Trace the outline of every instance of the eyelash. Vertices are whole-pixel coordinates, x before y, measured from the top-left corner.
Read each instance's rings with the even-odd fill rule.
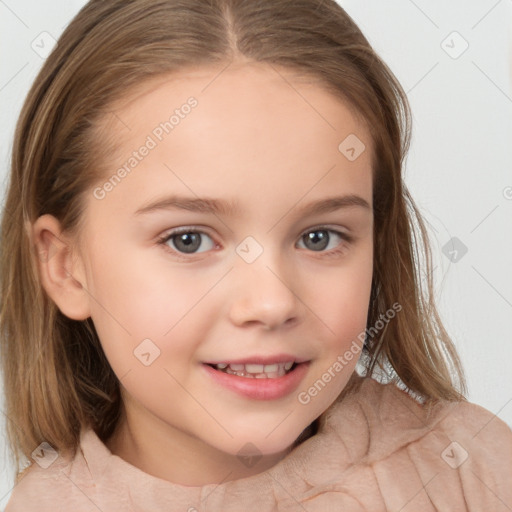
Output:
[[[167,242],[176,236],[187,233],[200,234],[206,235],[211,238],[212,238],[207,232],[190,227],[185,227],[176,229],[171,232],[164,235],[157,240],[158,244],[163,246],[164,249],[174,255],[177,259],[190,262],[195,254],[193,253],[188,257],[178,251],[173,249],[167,245]],[[326,231],[332,233],[334,233],[347,243],[350,244],[354,241],[354,237],[343,232],[324,226],[320,226],[303,232],[300,238],[309,233],[317,231]],[[326,257],[335,257],[341,254],[344,250],[343,243],[337,248],[326,252],[324,251],[319,251],[318,254],[325,254]],[[316,251],[310,251],[314,253]]]

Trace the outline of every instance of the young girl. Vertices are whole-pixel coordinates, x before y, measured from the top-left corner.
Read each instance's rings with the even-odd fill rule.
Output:
[[[512,430],[490,412],[465,400],[466,387],[459,359],[433,303],[429,244],[424,225],[401,177],[401,166],[409,144],[410,122],[408,102],[400,85],[347,14],[332,0],[91,0],[66,29],[30,91],[16,131],[11,177],[2,223],[2,360],[6,398],[6,428],[18,474],[6,511],[327,511],[512,510]],[[426,274],[420,272],[420,256],[425,256]]]

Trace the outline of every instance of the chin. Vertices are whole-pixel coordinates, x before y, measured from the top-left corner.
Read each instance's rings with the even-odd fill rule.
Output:
[[[237,433],[231,432],[234,438],[224,439],[225,443],[221,443],[216,447],[225,452],[235,456],[266,456],[277,455],[283,452],[288,451],[301,435],[306,426],[302,429],[287,431],[276,432],[279,428],[277,423],[271,428],[254,428],[249,431],[241,431]]]

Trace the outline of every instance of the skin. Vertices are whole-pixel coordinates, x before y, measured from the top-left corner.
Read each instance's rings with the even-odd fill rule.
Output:
[[[57,219],[45,214],[33,224],[33,239],[41,252],[52,250],[53,257],[40,260],[42,286],[66,316],[78,320],[92,317],[106,355],[121,384],[125,413],[107,447],[116,455],[149,474],[178,484],[197,486],[251,476],[271,467],[288,454],[300,433],[335,401],[355,369],[356,356],[306,405],[298,400],[353,343],[365,328],[372,279],[373,235],[371,144],[369,133],[342,101],[324,90],[320,85],[266,65],[245,62],[231,65],[219,75],[219,69],[203,68],[151,80],[117,105],[114,120],[105,121],[104,127],[120,144],[108,167],[113,171],[100,182],[100,187],[146,140],[149,134],[192,95],[199,103],[104,199],[97,199],[91,191],[87,198],[81,245],[71,252],[73,240],[62,233]],[[277,400],[251,400],[218,385],[205,373],[201,362],[236,359],[249,355],[284,353],[311,360],[306,376],[295,391]],[[238,201],[242,212],[234,217],[172,209],[136,216],[135,211],[154,200],[173,193]],[[354,206],[306,217],[299,211],[308,202],[351,193],[366,199],[371,208]],[[196,253],[178,256],[179,236],[162,245],[156,240],[182,225],[206,232]],[[302,235],[326,228],[350,234],[355,239],[348,243],[330,230],[328,247],[309,245]],[[350,134],[356,134],[367,148],[355,161],[349,161],[337,147]],[[235,250],[248,235],[254,238],[264,251],[253,263],[247,263]],[[147,367],[133,354],[144,338],[152,341],[161,354]],[[247,443],[253,443],[262,456],[258,463],[248,468],[236,454]]]

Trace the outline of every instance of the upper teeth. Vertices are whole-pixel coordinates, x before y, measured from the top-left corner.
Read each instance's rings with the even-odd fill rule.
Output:
[[[215,365],[216,369],[224,370],[229,373],[245,376],[248,374],[257,378],[278,377],[284,375],[286,371],[290,369],[293,365],[293,361],[283,363],[275,363],[266,365],[249,363],[250,364],[234,364],[220,363]]]

